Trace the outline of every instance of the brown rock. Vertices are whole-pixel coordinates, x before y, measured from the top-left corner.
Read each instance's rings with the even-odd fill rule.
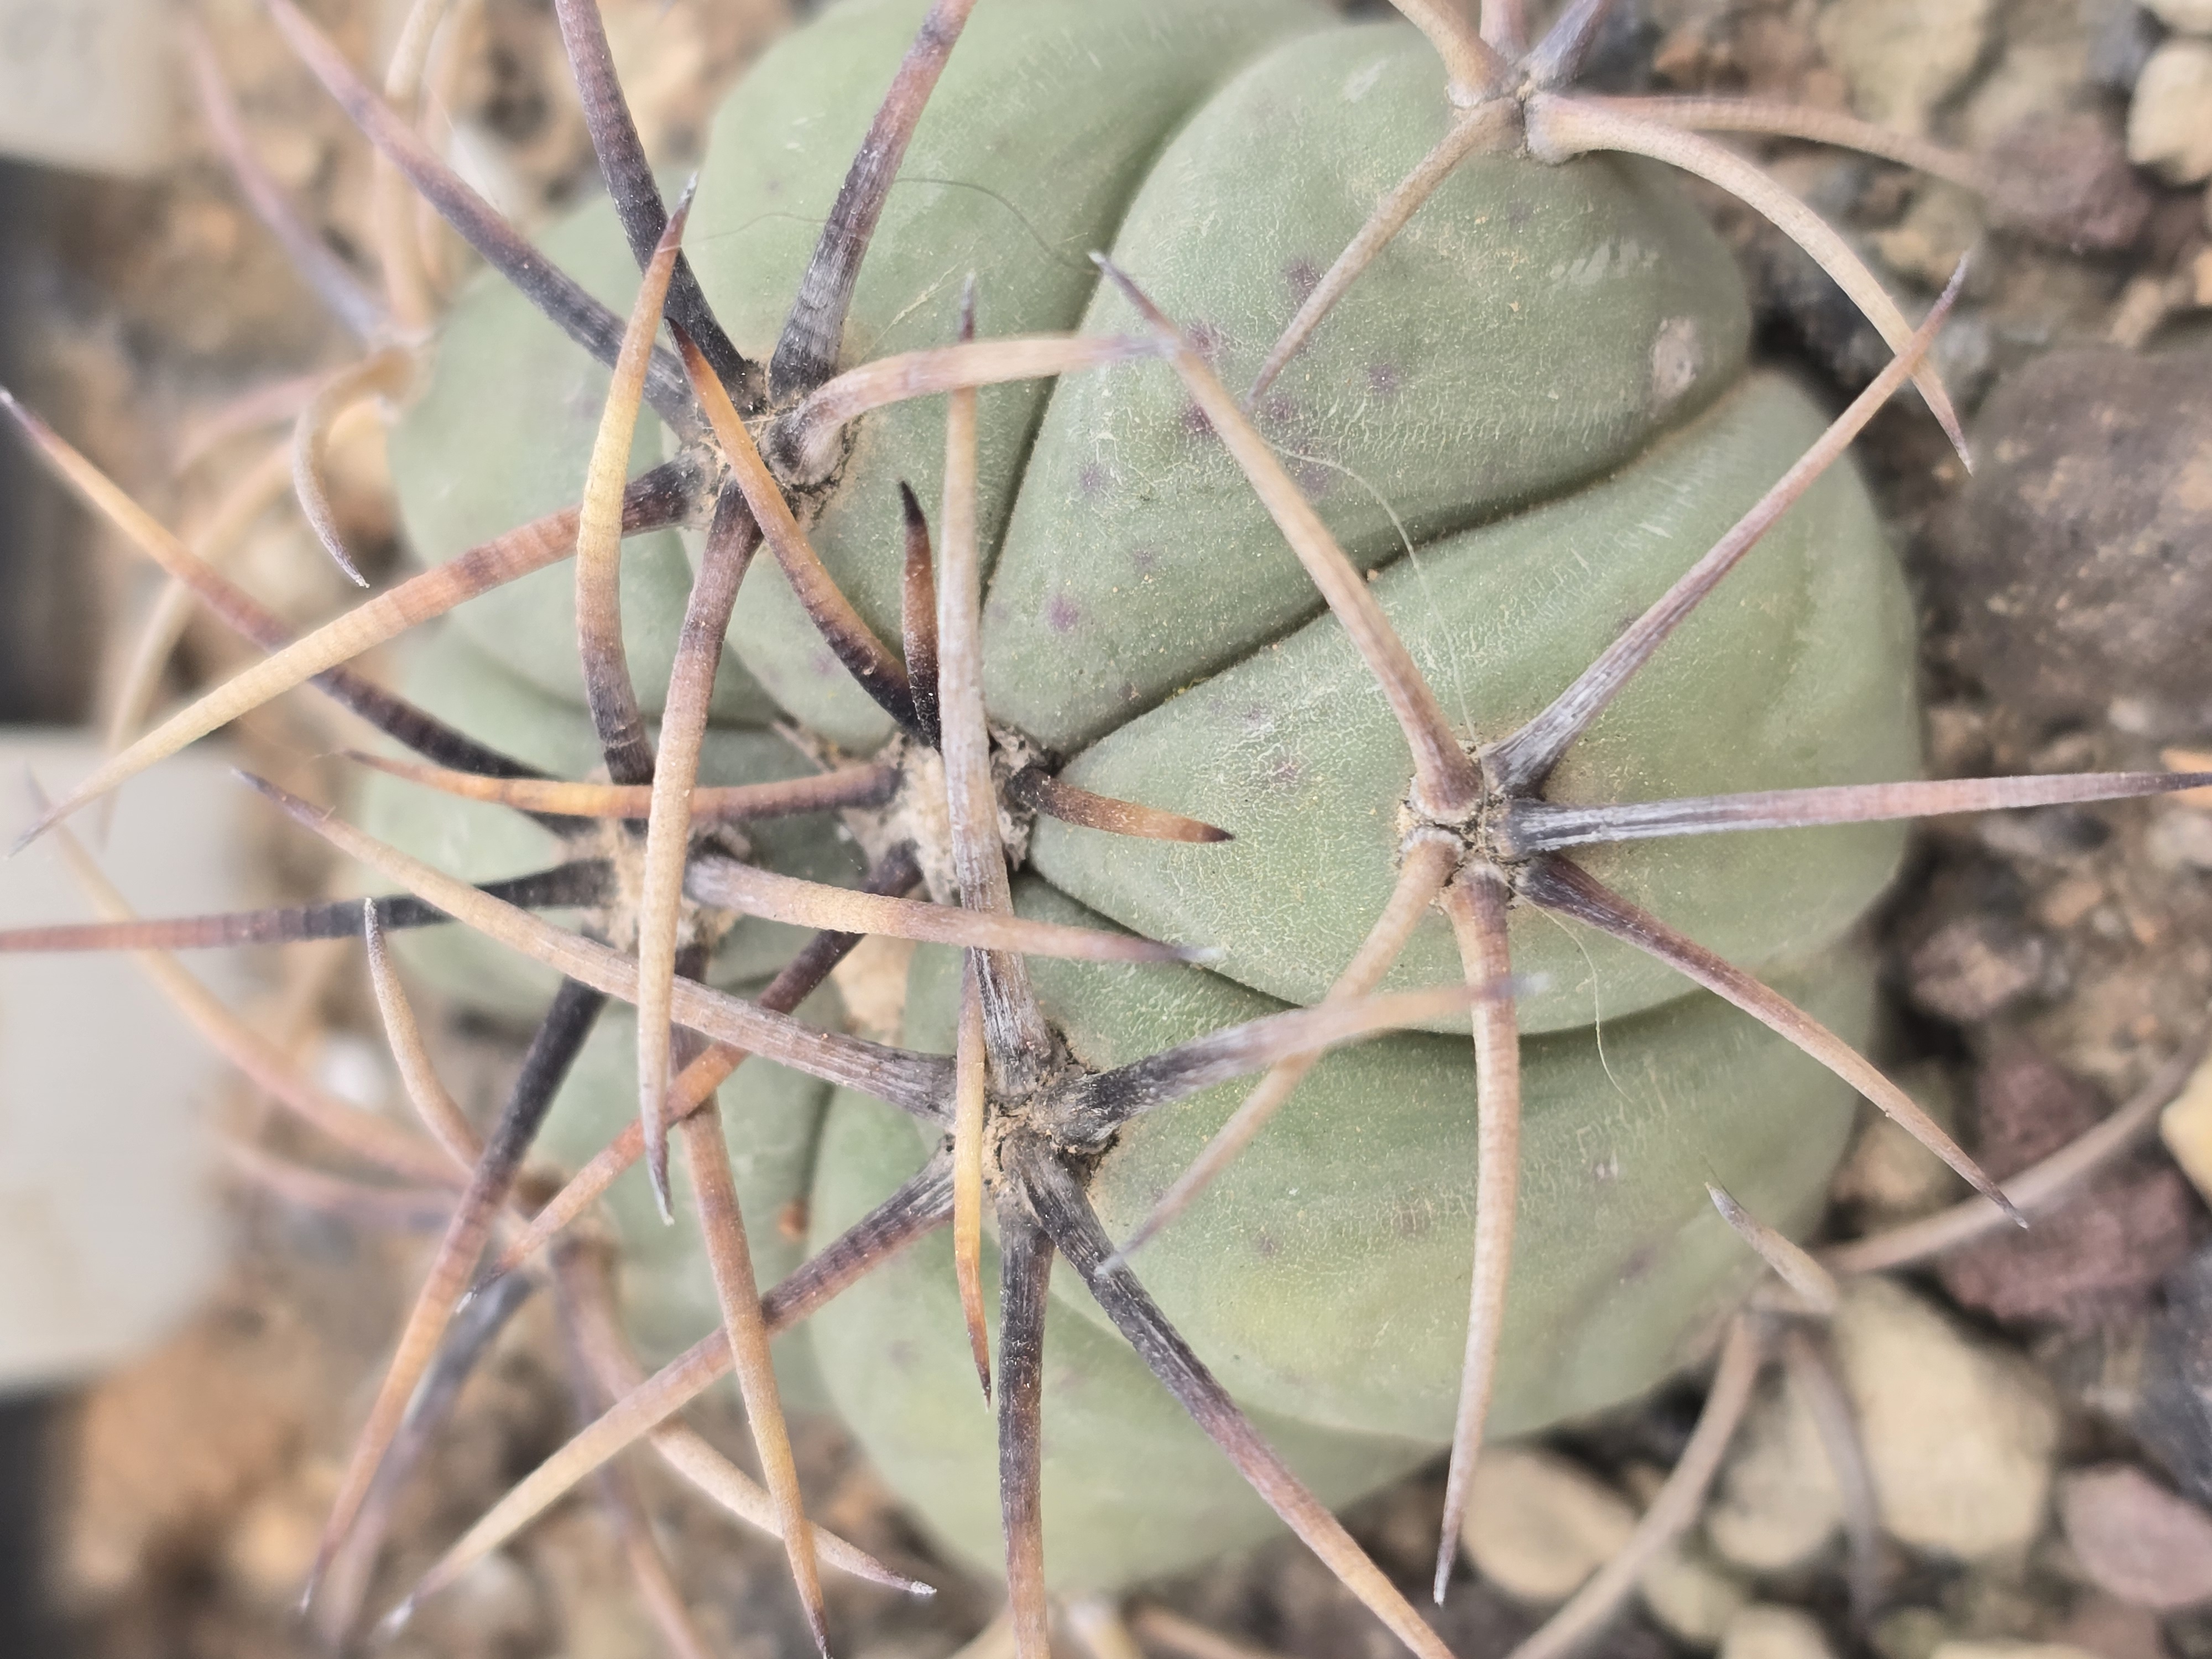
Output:
[[[2087,112],[2058,117],[2039,112],[2012,125],[1990,148],[1985,162],[1990,173],[1988,201],[1995,223],[2073,252],[2113,251],[2130,246],[2142,235],[2151,216],[2154,200],[2128,161],[2123,138],[2107,122]]]
[[[2053,351],[2002,380],[1986,401],[1975,437],[1980,465],[1933,574],[1959,613],[1962,662],[2006,703],[2041,719],[2100,718],[2124,698],[2155,712],[2178,732],[2212,724],[2212,655],[2202,647],[2212,619],[2212,349],[2199,348],[2141,357],[2112,348]]]
[[[2177,1610],[2212,1599],[2212,1516],[2160,1486],[2132,1465],[2114,1462],[2069,1475],[2061,1483],[2057,1507],[2065,1537],[2088,1577],[2106,1591],[2126,1601],[2162,1612]]]
[[[2131,1164],[2100,1178],[2067,1205],[2039,1218],[2032,1229],[1996,1233],[1942,1258],[1937,1272],[1945,1287],[1961,1304],[2010,1322],[2053,1322],[2075,1328],[2099,1325],[2143,1307],[2157,1281],[2183,1261],[2191,1248],[2194,1212],[2185,1183],[2172,1170]],[[2106,1109],[2098,1093],[2023,1042],[2002,1047],[1979,1072],[1975,1085],[1976,1157],[1992,1175],[2005,1180],[2058,1151],[2099,1122]]]
[[[2105,1324],[2142,1309],[2160,1278],[2186,1257],[2192,1241],[2195,1210],[2185,1182],[2172,1170],[2156,1170],[2097,1182],[2059,1211],[2039,1218],[2031,1230],[1993,1236],[1946,1256],[1938,1272],[1944,1287],[1960,1304],[2008,1322],[2054,1323],[2075,1329]]]
[[[2106,1114],[2102,1099],[2092,1086],[2064,1071],[2032,1044],[2017,1039],[1999,1046],[1975,1075],[1972,1096],[1973,1149],[1983,1166],[2000,1180],[2008,1179],[2061,1149],[2091,1127]]]

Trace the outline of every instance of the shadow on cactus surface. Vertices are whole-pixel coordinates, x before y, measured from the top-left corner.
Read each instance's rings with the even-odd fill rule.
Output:
[[[307,517],[350,574],[320,473],[329,428],[349,405],[389,396],[401,514],[426,568],[296,640],[11,399],[7,407],[52,466],[267,659],[138,737],[40,820],[46,830],[148,765],[285,691],[313,684],[410,751],[365,755],[356,823],[263,785],[279,806],[399,890],[367,905],[18,933],[5,948],[151,950],[359,934],[420,1134],[329,1098],[204,996],[198,1013],[225,1052],[377,1179],[292,1170],[360,1205],[432,1210],[445,1231],[342,1480],[307,1598],[326,1633],[351,1629],[396,1489],[498,1324],[541,1282],[557,1297],[591,1425],[461,1539],[415,1593],[429,1595],[594,1474],[647,1595],[680,1650],[696,1644],[616,1457],[640,1443],[784,1547],[815,1640],[829,1652],[821,1566],[924,1591],[805,1519],[782,1402],[828,1403],[951,1554],[1005,1572],[1016,1649],[1042,1656],[1054,1596],[1081,1607],[1288,1526],[1414,1652],[1445,1650],[1331,1511],[1449,1448],[1434,1596],[1444,1599],[1479,1443],[1632,1397],[1721,1346],[1705,1419],[1634,1542],[1523,1650],[1557,1654],[1591,1633],[1694,1505],[1787,1322],[1833,1299],[1828,1270],[1799,1250],[1863,1094],[1976,1184],[1953,1236],[2050,1198],[2070,1164],[2002,1191],[1865,1059],[1874,982],[1853,930],[1896,869],[1907,817],[2160,793],[2207,775],[2107,773],[1920,783],[1910,605],[1845,448],[1908,381],[1962,445],[1928,354],[1957,284],[1916,328],[1828,228],[1705,131],[1762,131],[1853,146],[1971,184],[1970,163],[1830,112],[1575,92],[1606,6],[1573,0],[1535,37],[1519,3],[1401,0],[1403,23],[1352,24],[1300,0],[844,0],[775,46],[731,95],[672,213],[624,106],[593,0],[556,8],[610,194],[530,246],[417,137],[411,114],[440,4],[417,0],[380,97],[287,0],[272,21],[380,150],[381,296],[362,288],[259,172],[204,52],[202,92],[247,191],[366,350],[301,415],[294,471]],[[1788,378],[1753,365],[1739,278],[1668,167],[1729,189],[1804,245],[1891,342],[1892,364],[1832,422]],[[438,1081],[393,957],[465,1006],[543,1018],[504,1112],[480,1139]],[[829,975],[864,934],[917,940],[901,1047],[845,1035]],[[406,186],[441,210],[490,264],[435,331]],[[757,1484],[679,1422],[684,1405],[734,1371],[764,1475]],[[345,665],[417,633],[398,693]],[[1838,1268],[1892,1263],[1934,1237],[1845,1247]],[[615,1273],[583,1219],[605,1200],[621,1247]]]

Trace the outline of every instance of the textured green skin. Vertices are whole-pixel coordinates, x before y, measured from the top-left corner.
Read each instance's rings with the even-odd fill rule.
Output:
[[[997,336],[1074,327],[1097,283],[1087,254],[1107,243],[1163,141],[1220,80],[1267,44],[1328,21],[1309,0],[1238,0],[1228,6],[1181,0],[1001,0],[977,9],[921,121],[863,267],[845,337],[851,362],[952,341],[966,275],[980,272],[979,330]],[[766,360],[847,165],[926,9],[922,0],[854,0],[772,48],[715,120],[687,244],[709,298],[738,346]],[[943,403],[927,398],[866,421],[838,489],[809,532],[827,564],[878,634],[896,640],[899,607],[896,483],[908,480],[933,512],[942,486]],[[730,635],[739,656],[775,695],[812,728],[855,747],[873,747],[891,728],[819,641],[771,561],[760,559],[746,580]],[[999,538],[1048,387],[1033,383],[990,390],[981,399],[979,518],[985,546]]]
[[[412,549],[427,562],[442,561],[579,500],[611,374],[489,272],[467,288],[443,327],[430,383],[388,439],[403,526]],[[509,672],[565,702],[581,705],[584,690],[575,646],[574,568],[565,561],[471,600],[452,614],[451,625]],[[648,715],[661,710],[691,579],[680,537],[672,530],[627,538],[620,579],[625,649],[638,696]],[[540,239],[546,253],[602,301],[625,315],[635,296],[638,276],[609,203],[601,198],[556,225]],[[763,724],[778,710],[740,664],[726,656],[719,669],[711,714],[720,722]],[[631,455],[634,475],[659,462],[665,439],[650,407],[641,409]]]
[[[1083,753],[1066,775],[1085,787],[1197,816],[1237,837],[1214,848],[1132,842],[1043,820],[1032,843],[1033,866],[1074,896],[1139,932],[1227,948],[1224,973],[1290,1001],[1316,1001],[1352,953],[1389,893],[1408,769],[1395,724],[1342,629],[1325,617],[1121,728]],[[1910,601],[1856,477],[1838,470],[1814,486],[1570,750],[1546,791],[1554,801],[1596,802],[1911,777],[1919,769]],[[1822,420],[1802,393],[1771,374],[1753,374],[1631,466],[1567,499],[1432,544],[1382,573],[1373,587],[1448,711],[1484,741],[1502,737],[1542,707],[1820,434]],[[1864,910],[1893,874],[1905,837],[1900,825],[1869,824],[1820,830],[1672,839],[1576,852],[1594,873],[1734,961],[1753,968],[1832,941]],[[1515,966],[1550,983],[1519,1004],[1527,1030],[1557,1030],[1630,1013],[1681,994],[1680,975],[1628,946],[1522,908],[1511,918]],[[1447,926],[1431,917],[1389,983],[1406,988],[1451,979],[1461,970]]]
[[[1292,362],[1258,412],[1470,738],[1494,739],[1544,705],[1787,466],[1821,424],[1801,392],[1745,368],[1746,304],[1726,252],[1661,175],[1638,163],[1474,161],[1431,202]],[[1073,781],[1228,826],[1227,846],[1162,847],[1042,822],[1024,904],[1228,949],[1223,972],[1036,964],[1039,986],[1079,1056],[1101,1066],[1326,989],[1388,893],[1410,768],[1382,698],[1169,370],[1152,363],[981,395],[986,684],[993,714],[1063,755]],[[1000,0],[979,10],[924,119],[863,275],[846,342],[848,362],[951,339],[963,277],[980,270],[983,332],[1133,326],[1079,259],[1105,244],[1243,387],[1309,283],[1449,118],[1431,58],[1403,27],[1339,27],[1292,0]],[[1679,1362],[1749,1268],[1703,1193],[1712,1177],[1779,1225],[1809,1221],[1849,1124],[1849,1091],[1747,1020],[1620,946],[1516,912],[1516,966],[1550,978],[1523,1006],[1528,1109],[1520,1237],[1494,1431],[1521,1431],[1635,1394]],[[1170,1316],[1328,1499],[1343,1501],[1407,1468],[1447,1434],[1465,1323],[1474,1073],[1465,1036],[1391,1038],[1326,1061],[1243,1160],[1139,1263]],[[1552,799],[1582,802],[1903,777],[1918,769],[1909,604],[1860,483],[1846,467],[1819,484],[1597,723],[1550,781]],[[924,0],[849,0],[775,48],[719,117],[688,246],[738,345],[765,359],[820,221]],[[1079,1291],[1056,1281],[1046,1414],[1048,1561],[1063,1589],[1109,1588],[1263,1534],[1273,1524]],[[812,1326],[834,1399],[887,1476],[955,1549],[985,1565],[999,1557],[994,1465],[940,1237],[845,1293]],[[1664,842],[1588,854],[1599,876],[1795,995],[1855,1041],[1869,1025],[1870,973],[1840,939],[1895,867],[1901,833],[1864,828]],[[941,478],[942,406],[927,400],[868,418],[811,532],[832,571],[885,638],[897,634],[896,480],[933,505]],[[864,750],[888,732],[760,560],[743,591],[731,640],[758,684],[816,731]],[[572,401],[501,396],[488,346],[439,377],[416,416],[425,464],[489,425],[580,476],[601,371],[574,370]],[[855,1097],[832,1109],[811,1178],[814,1240],[826,1241],[916,1165],[915,1126]],[[1091,1193],[1110,1231],[1125,1231],[1242,1096],[1231,1086],[1136,1125],[1099,1170]],[[929,952],[917,959],[909,1040],[949,1048],[949,973]],[[1431,921],[1393,982],[1458,978],[1449,936]],[[635,282],[603,211],[591,260],[622,304]],[[465,538],[409,507],[425,551],[450,555]],[[550,599],[539,650],[564,660],[574,634]],[[555,502],[483,509],[471,536]]]
[[[750,1059],[718,1093],[723,1130],[757,1279],[767,1286],[797,1267],[804,1254],[800,1240],[785,1232],[786,1206],[805,1194],[831,1089],[828,1085],[764,1060]],[[679,1201],[672,1224],[662,1223],[641,1166],[634,1166],[614,1182],[603,1200],[621,1238],[620,1289],[627,1322],[650,1364],[664,1364],[720,1323],[720,1311],[694,1207]],[[633,1012],[618,1004],[607,1009],[556,1097],[536,1150],[568,1170],[580,1167],[635,1120],[636,1109],[635,1019]],[[818,1407],[823,1398],[805,1342],[779,1343],[775,1356],[784,1393],[793,1403]],[[801,1006],[801,1018],[835,1026],[843,1014],[834,992],[823,991]],[[681,1139],[672,1153],[678,1190],[687,1190]]]
[[[1550,169],[1516,157],[1466,162],[1342,301],[1269,390],[1257,413],[1262,432],[1290,456],[1297,480],[1354,561],[1369,567],[1399,558],[1403,532],[1420,543],[1601,473],[1723,387],[1742,366],[1748,315],[1729,256],[1656,169],[1600,161]],[[1072,378],[1056,387],[994,577],[984,645],[992,709],[1054,750],[1068,751],[1321,611],[1316,591],[1225,450],[1206,433],[1173,374],[1152,368]],[[1113,258],[1203,345],[1228,386],[1242,392],[1304,295],[1389,188],[1443,136],[1449,118],[1432,52],[1411,29],[1389,25],[1329,31],[1283,48],[1230,84],[1177,137],[1150,175],[1113,244]],[[1109,288],[1097,293],[1081,323],[1085,333],[1141,332],[1127,300]],[[1654,385],[1655,355],[1681,371]],[[1085,558],[1066,556],[1079,532]]]
[[[1145,1283],[1209,1366],[1332,1503],[1373,1488],[1449,1439],[1465,1328],[1474,1164],[1474,1073],[1466,1039],[1413,1036],[1367,1042],[1325,1059],[1244,1156],[1136,1260]],[[1615,1402],[1665,1376],[1758,1267],[1711,1207],[1703,1183],[1721,1182],[1754,1212],[1792,1231],[1809,1224],[1853,1120],[1852,1091],[1733,1009],[1701,993],[1604,1028],[1602,1048],[1587,1029],[1524,1045],[1524,1189],[1492,1432],[1510,1435]],[[1178,1567],[1269,1530],[1255,1499],[1231,1500],[1236,1477],[1120,1340],[1071,1273],[1056,1274],[1045,1416],[1048,1565],[1064,1589],[1109,1587]],[[845,1292],[811,1322],[830,1393],[895,1486],[961,1554],[988,1563],[998,1540],[988,1420],[981,1414],[942,1238]],[[1086,1064],[1107,1066],[1283,1006],[1197,969],[1033,963],[1046,1007]],[[932,1136],[886,1108],[841,1094],[817,1170],[811,1220],[817,1248],[916,1168]],[[1092,1178],[1091,1197],[1110,1235],[1123,1236],[1243,1097],[1232,1084],[1143,1119],[1126,1131]],[[1864,957],[1849,951],[1777,976],[1778,986],[1855,1042],[1871,1024],[1872,975]],[[958,988],[956,959],[934,950],[919,953],[909,988],[908,1040],[948,1050]],[[1097,922],[1042,882],[1022,883],[1024,914]]]
[[[586,709],[545,695],[486,658],[459,630],[447,626],[411,641],[400,689],[418,704],[494,747],[559,777],[586,777],[600,765],[600,750]],[[560,841],[539,824],[506,807],[458,799],[385,775],[369,774],[357,797],[360,822],[371,833],[449,873],[479,882],[550,868],[565,857]],[[463,927],[441,927],[394,934],[395,945],[408,965],[445,994],[471,1009],[527,1020],[541,1015],[559,980],[553,970]],[[761,861],[786,873],[849,885],[861,870],[856,850],[817,816],[763,822],[747,832]],[[702,783],[733,784],[780,781],[816,769],[781,737],[756,728],[710,726],[701,758]],[[710,977],[726,987],[757,981],[774,972],[810,934],[781,924],[746,918],[730,929],[717,951]]]
[[[1263,428],[1290,450],[1329,459],[1297,470],[1350,552],[1373,565],[1449,709],[1488,739],[1537,709],[1779,473],[1820,426],[1809,402],[1742,373],[1745,302],[1724,250],[1654,169],[1601,161],[1558,167],[1480,157],[1454,176],[1293,361],[1261,410]],[[994,388],[982,398],[985,536],[1013,508],[986,607],[986,688],[994,715],[1072,756],[1076,781],[1218,821],[1243,837],[1230,848],[1143,848],[1046,824],[1037,866],[1082,901],[1138,929],[1227,947],[1229,974],[1272,994],[1310,1001],[1349,957],[1386,893],[1406,768],[1382,703],[1328,624],[1303,571],[1164,367],[1073,376],[1044,401],[1037,387]],[[1232,78],[1251,43],[1314,21],[1296,5],[1032,3],[987,13],[964,39],[916,137],[908,179],[972,179],[974,190],[911,181],[894,191],[854,304],[852,356],[942,343],[967,269],[984,270],[987,328],[1133,329],[1126,303],[1050,250],[1105,241],[1243,385],[1310,279],[1449,118],[1426,47],[1403,27],[1333,28],[1293,40]],[[1909,776],[1917,770],[1909,602],[1862,489],[1840,470],[1777,530],[1560,769],[1554,799],[1604,799]],[[778,45],[720,116],[690,240],[704,283],[740,344],[765,353],[816,228],[793,204],[828,201],[921,0],[857,0]],[[1599,874],[1751,968],[1837,937],[1893,873],[1903,833],[1876,824],[1826,833],[1823,845],[1741,837],[1650,844],[1592,856]],[[926,400],[872,416],[812,532],[823,556],[879,631],[896,637],[895,479],[933,496],[941,469],[941,410]],[[866,749],[889,731],[760,560],[741,594],[732,643],[781,702],[814,730]],[[1523,918],[1515,943],[1552,987],[1523,1010],[1534,1030],[1634,1012],[1680,993],[1671,974],[1629,951]],[[451,435],[495,382],[471,313],[469,345],[410,423]],[[1218,80],[1230,81],[1170,141],[1113,230],[1158,131]],[[1401,973],[1405,983],[1452,971],[1443,928],[1433,923]],[[1094,122],[1120,83],[1144,88],[1113,145],[1097,149]],[[568,661],[563,607],[542,632],[547,660]],[[665,538],[647,537],[627,564],[661,570]],[[1209,60],[1190,46],[1191,30],[1241,42]],[[604,212],[595,262],[623,258]],[[1105,67],[1058,57],[1073,37]],[[1405,560],[1392,514],[1423,550]],[[1012,472],[1035,428],[1017,503]]]

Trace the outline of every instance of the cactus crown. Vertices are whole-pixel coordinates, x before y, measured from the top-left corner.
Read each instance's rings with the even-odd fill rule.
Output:
[[[406,118],[440,7],[418,3],[380,98],[289,0],[266,0],[274,21],[382,155],[386,295],[373,296],[291,213],[253,159],[203,44],[197,58],[208,112],[249,194],[367,350],[308,404],[295,443],[301,504],[334,557],[352,571],[319,478],[324,442],[345,407],[408,385],[430,315],[401,180],[428,201],[540,311],[614,371],[580,501],[397,585],[297,640],[10,398],[6,407],[55,470],[267,659],[129,744],[39,821],[40,834],[142,769],[285,690],[313,683],[418,757],[363,760],[422,784],[531,815],[561,836],[566,855],[539,874],[471,886],[266,783],[281,809],[402,890],[365,905],[35,931],[0,939],[0,948],[156,950],[359,934],[425,1139],[324,1097],[217,1006],[200,1011],[225,1050],[330,1138],[410,1188],[456,1195],[451,1221],[348,1468],[317,1566],[327,1597],[367,1547],[440,1379],[448,1389],[550,1260],[596,1420],[460,1541],[416,1593],[434,1590],[721,1375],[737,1371],[768,1486],[744,1500],[782,1537],[816,1638],[828,1651],[817,1563],[906,1583],[805,1522],[767,1342],[930,1230],[948,1224],[977,1379],[996,1406],[1010,1610],[1021,1652],[1047,1652],[1039,1467],[1044,1303],[1054,1256],[1064,1255],[1106,1317],[1267,1502],[1415,1652],[1442,1654],[1437,1638],[1272,1447],[1148,1294],[1130,1260],[1255,1138],[1324,1049],[1382,1030],[1471,1015],[1480,1091],[1474,1284],[1435,1593],[1442,1600],[1496,1366],[1516,1206],[1521,1073],[1508,909],[1531,905],[1616,937],[1759,1020],[1892,1114],[2008,1213],[2011,1203],[1906,1096],[1813,1017],[1598,881],[1574,849],[1621,842],[2143,795],[2209,781],[2200,775],[2107,775],[1870,784],[1593,805],[1547,801],[1546,781],[1600,713],[1906,381],[1964,448],[1928,353],[1958,283],[1915,329],[1834,233],[1705,131],[1767,132],[1846,144],[1971,183],[1972,167],[1926,144],[1835,115],[1749,104],[1584,96],[1572,84],[1608,8],[1575,0],[1533,41],[1520,0],[1485,0],[1477,28],[1448,0],[1396,0],[1436,48],[1453,112],[1443,139],[1395,187],[1288,319],[1245,396],[1226,388],[1204,347],[1146,296],[1144,272],[1098,263],[1139,319],[1131,334],[978,337],[972,278],[956,340],[847,368],[846,318],[893,179],[974,1],[933,0],[850,167],[768,362],[746,358],[721,326],[682,249],[690,193],[668,210],[623,101],[593,0],[556,0],[592,137],[641,282],[629,317],[617,317],[517,234],[425,145]],[[1770,216],[1820,260],[1896,348],[1895,360],[1729,532],[1533,718],[1486,744],[1454,722],[1363,574],[1340,547],[1253,411],[1426,199],[1470,156],[1516,154],[1547,166],[1600,151],[1647,156],[1706,177]],[[1009,871],[1036,817],[1203,848],[1227,837],[1197,819],[1080,787],[985,707],[976,389],[1142,361],[1164,364],[1269,514],[1388,703],[1407,751],[1394,890],[1328,998],[1109,1068],[1085,1065],[1044,1013],[1029,961],[1204,962],[1202,949],[1015,915]],[[606,780],[547,778],[359,676],[347,661],[479,595],[574,556],[577,654]],[[877,1097],[926,1126],[938,1148],[896,1194],[763,1296],[718,1121],[715,1090],[750,1054]],[[782,783],[696,787],[722,645],[747,568],[764,547],[835,658],[896,730],[881,750]],[[387,933],[452,921],[551,966],[562,981],[501,1118],[480,1140],[439,1086],[386,952]],[[564,1233],[623,1169],[641,1159],[666,1210],[671,1135],[682,1139],[726,1327],[649,1379],[626,1354],[598,1260]],[[896,402],[946,399],[941,501],[902,493],[901,638],[896,650],[869,625],[809,541],[862,423]],[[948,1059],[809,1027],[793,1012],[870,933],[963,948],[956,1052]],[[639,1117],[563,1188],[536,1190],[521,1167],[556,1090],[611,997],[638,1008]],[[1258,1072],[1263,1080],[1151,1212],[1117,1246],[1085,1194],[1093,1168],[1127,1125],[1218,1083]],[[618,584],[623,538],[682,523],[705,532],[655,741],[629,668]],[[858,890],[798,880],[754,863],[744,824],[832,808],[854,815],[875,860]],[[748,1000],[701,983],[714,945],[740,915],[817,930],[763,993]],[[1375,995],[1423,917],[1441,907],[1465,969],[1460,985]],[[1726,1346],[1708,1417],[1722,1439],[1759,1362],[1757,1327],[1740,1321]],[[1818,1301],[1822,1270],[1719,1194],[1723,1213],[1801,1295]],[[640,408],[650,406],[677,440],[673,459],[629,477]],[[1002,1271],[994,1369],[981,1274],[984,1213],[994,1213]],[[1585,1632],[1612,1588],[1576,1604],[1537,1647],[1549,1653]],[[1711,1446],[1677,1472],[1686,1489],[1711,1474]],[[580,906],[586,925],[569,932],[536,913]]]

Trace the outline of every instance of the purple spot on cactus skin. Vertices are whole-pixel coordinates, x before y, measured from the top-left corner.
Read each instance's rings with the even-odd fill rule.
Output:
[[[1152,546],[1128,550],[1127,556],[1129,563],[1133,571],[1141,575],[1149,575],[1158,569],[1162,556],[1159,550]]]
[[[1623,1263],[1619,1281],[1624,1285],[1634,1284],[1649,1275],[1656,1261],[1656,1253],[1650,1244],[1638,1247]]]
[[[1054,633],[1065,635],[1073,629],[1079,619],[1079,611],[1074,603],[1065,595],[1057,595],[1048,604],[1046,613],[1046,623]]]
[[[1186,401],[1180,415],[1180,425],[1186,436],[1194,440],[1212,439],[1215,434],[1213,426],[1209,416],[1194,402]]]
[[[1297,790],[1303,780],[1303,765],[1296,757],[1286,756],[1269,767],[1267,772],[1267,781],[1282,793],[1290,793]]]
[[[1076,481],[1079,494],[1087,498],[1096,498],[1108,490],[1111,485],[1110,474],[1102,464],[1094,462],[1083,465],[1079,470]]]
[[[1202,320],[1195,320],[1185,325],[1184,333],[1194,350],[1210,365],[1218,367],[1219,358],[1226,345],[1225,336],[1218,325]]]
[[[1288,263],[1283,269],[1283,276],[1293,305],[1303,306],[1318,286],[1323,272],[1313,260],[1300,258]]]
[[[1261,1231],[1255,1237],[1253,1246],[1254,1254],[1261,1260],[1273,1260],[1280,1254],[1280,1243],[1271,1232]]]
[[[1388,363],[1376,363],[1370,366],[1367,374],[1369,389],[1376,398],[1388,398],[1395,397],[1401,388],[1401,374],[1396,366]]]
[[[834,654],[825,648],[816,652],[809,658],[809,667],[817,678],[827,679],[838,676],[843,672],[842,665]]]

